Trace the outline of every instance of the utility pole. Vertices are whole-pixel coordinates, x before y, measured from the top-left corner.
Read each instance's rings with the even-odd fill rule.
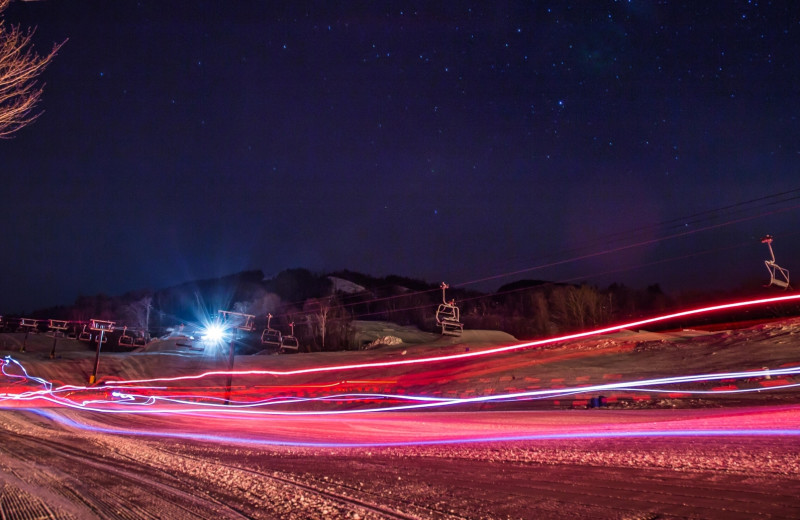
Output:
[[[65,332],[68,327],[69,322],[64,320],[56,320],[50,319],[48,326],[52,332],[54,341],[53,342],[50,354],[50,358],[53,359],[55,358],[56,346],[59,335],[63,336]]]
[[[25,352],[28,336],[30,332],[38,326],[38,320],[27,318],[20,318],[20,326],[25,328],[25,334],[22,345],[20,349],[21,354]]]
[[[224,326],[234,330],[230,342],[229,348],[228,371],[226,386],[225,401],[225,405],[230,404],[230,400],[235,354],[235,342],[237,338],[237,334],[238,330],[250,332],[255,330],[255,316],[236,312],[219,310],[218,312]]]
[[[104,340],[104,334],[113,330],[115,322],[92,319],[90,322],[90,329],[100,333],[97,337],[97,346],[95,362],[93,372],[90,377],[89,382],[90,385],[94,385],[97,380],[97,376],[99,365],[99,361],[101,346]]]

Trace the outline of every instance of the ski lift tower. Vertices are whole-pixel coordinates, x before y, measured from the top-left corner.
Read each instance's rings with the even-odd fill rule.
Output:
[[[25,350],[29,333],[37,328],[39,320],[27,318],[21,318],[19,326],[25,329],[25,334],[22,345],[19,352],[25,352]]]
[[[50,319],[48,327],[52,331],[54,339],[50,354],[51,359],[55,358],[55,354],[57,341],[59,337],[63,337],[65,333],[69,326],[69,322],[64,320],[58,320]]]
[[[227,406],[230,401],[235,352],[235,343],[237,339],[237,331],[242,331],[251,332],[255,330],[255,316],[247,314],[229,311],[224,311],[220,310],[218,313],[224,327],[230,329],[234,330],[230,341],[228,365],[228,373],[226,386],[225,403]]]
[[[102,320],[92,319],[90,322],[90,328],[92,331],[99,332],[97,344],[96,357],[93,372],[89,380],[89,384],[92,385],[96,383],[97,379],[97,374],[99,366],[99,359],[101,346],[104,341],[104,334],[113,331],[115,322]]]
[[[789,271],[777,265],[775,258],[774,252],[771,245],[773,238],[771,235],[767,235],[761,239],[761,243],[766,243],[770,252],[771,259],[764,261],[767,268],[770,274],[770,281],[767,286],[775,285],[784,289],[790,289],[791,287],[789,283]]]

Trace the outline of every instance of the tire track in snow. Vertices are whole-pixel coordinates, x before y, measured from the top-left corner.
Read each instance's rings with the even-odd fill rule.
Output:
[[[316,486],[299,482],[295,480],[272,473],[268,473],[216,460],[215,464],[262,478],[277,482],[336,501],[348,507],[360,508],[368,512],[378,514],[382,518],[402,520],[417,520],[421,517],[411,515],[383,506],[372,501],[365,500],[328,490],[323,490]],[[161,447],[154,448],[170,455],[202,462],[203,459],[184,453],[180,453]],[[349,489],[352,493],[357,490]],[[436,511],[439,516],[443,513]],[[452,515],[451,518],[460,518]]]
[[[107,478],[110,473],[125,482],[123,489],[129,490],[131,484],[136,484],[134,494],[138,497],[116,492],[106,486],[97,489],[87,488],[92,500],[88,503],[105,506],[102,517],[129,520],[170,518],[175,520],[200,518],[210,520],[219,520],[219,518],[244,519],[248,520],[252,517],[243,514],[231,507],[208,496],[189,492],[179,487],[180,479],[168,473],[162,473],[162,478],[155,479],[154,468],[145,466],[137,461],[124,461],[110,457],[99,456],[83,451],[66,448],[61,444],[44,441],[49,444],[59,456],[103,473]],[[143,500],[143,495],[151,497],[158,503],[156,509],[134,503],[131,499]],[[164,475],[176,483],[171,485],[163,480]],[[126,469],[132,463],[134,469]]]
[[[35,494],[57,494],[71,504],[80,503],[78,518],[90,517],[127,520],[172,518],[176,520],[187,519],[247,519],[252,518],[208,496],[185,490],[186,486],[178,477],[165,472],[158,476],[154,475],[153,469],[136,461],[122,460],[89,450],[77,448],[71,444],[85,443],[87,439],[73,438],[57,441],[15,431],[14,436],[7,436],[2,446],[5,461],[17,460],[17,464],[9,468],[22,485],[17,487],[30,487]],[[54,516],[52,511],[29,516],[25,513],[6,514],[2,520],[25,520],[36,518],[72,518],[67,516]],[[57,468],[57,476],[43,475],[37,468],[44,462],[50,474]]]
[[[4,520],[67,520],[75,518],[70,515],[61,515],[57,514],[40,499],[17,487],[5,483],[0,491],[0,517]]]

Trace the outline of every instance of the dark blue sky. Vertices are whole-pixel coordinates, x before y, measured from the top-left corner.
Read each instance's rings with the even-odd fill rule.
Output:
[[[636,287],[659,282],[668,293],[694,288],[732,289],[765,282],[767,249],[758,239],[771,232],[778,261],[789,269],[800,264],[800,230],[798,226],[800,142],[800,8],[793,2],[467,2],[435,3],[206,1],[50,0],[12,3],[5,22],[37,26],[36,47],[43,53],[55,42],[70,38],[46,73],[42,117],[11,140],[0,141],[0,215],[4,228],[0,272],[0,312],[8,313],[73,302],[78,295],[154,288],[256,268],[270,275],[294,266],[319,271],[350,269],[375,275],[396,274],[487,290],[522,277],[607,284],[615,280]]]

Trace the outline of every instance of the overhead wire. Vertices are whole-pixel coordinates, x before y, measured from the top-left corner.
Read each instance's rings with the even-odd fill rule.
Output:
[[[733,218],[699,227],[693,227],[698,224],[722,217],[732,217],[754,209],[760,209],[800,199],[800,187],[770,195],[763,196],[717,208],[700,212],[687,216],[629,230],[611,233],[599,237],[589,244],[572,250],[573,256],[553,261],[492,275],[487,277],[461,281],[452,285],[459,288],[580,261],[591,258],[607,255],[716,229],[772,215],[800,209],[800,204]],[[632,266],[607,272],[555,280],[554,283],[565,283],[576,280],[584,280],[599,276],[686,259],[723,250],[745,247],[748,243],[742,243],[737,246],[702,250],[689,254]],[[665,231],[693,226],[689,229],[654,238],[649,238],[598,251],[581,252],[586,250],[593,244],[606,244],[654,231]],[[340,305],[344,308],[430,293],[440,289],[412,292]],[[351,318],[361,318],[387,314],[385,310],[361,313]],[[393,313],[429,308],[431,304],[420,306],[391,309]],[[499,293],[495,292],[490,294],[462,298],[458,301],[470,301],[483,298],[489,298]]]
[[[609,255],[732,225],[798,209],[800,204],[749,214],[754,210],[760,210],[800,199],[800,187],[776,193],[757,197],[747,200],[648,225],[601,235],[577,248],[567,249],[550,255],[551,260],[478,278],[467,279],[451,284],[455,288],[462,288],[501,279],[560,266],[602,256]],[[743,243],[732,247],[701,250],[690,254],[626,267],[609,271],[553,280],[554,283],[566,283],[578,280],[586,280],[602,276],[685,259],[723,250],[747,246]],[[374,305],[398,299],[424,295],[440,291],[440,287],[425,290],[409,291],[399,294],[375,297],[366,300],[360,295],[345,296],[339,307],[347,309],[359,306]],[[292,320],[314,313],[301,309],[306,301],[283,302],[272,312],[276,318],[279,313]],[[384,310],[360,313],[349,317],[354,319],[385,315],[388,311]],[[431,303],[418,306],[393,309],[390,312],[403,312],[429,308]],[[463,297],[458,301],[471,301],[500,294],[495,293]],[[392,289],[391,285],[373,289],[377,293]],[[607,246],[600,250],[594,249],[600,245]],[[713,222],[721,218],[726,218],[721,222]],[[661,235],[652,237],[653,233]]]

